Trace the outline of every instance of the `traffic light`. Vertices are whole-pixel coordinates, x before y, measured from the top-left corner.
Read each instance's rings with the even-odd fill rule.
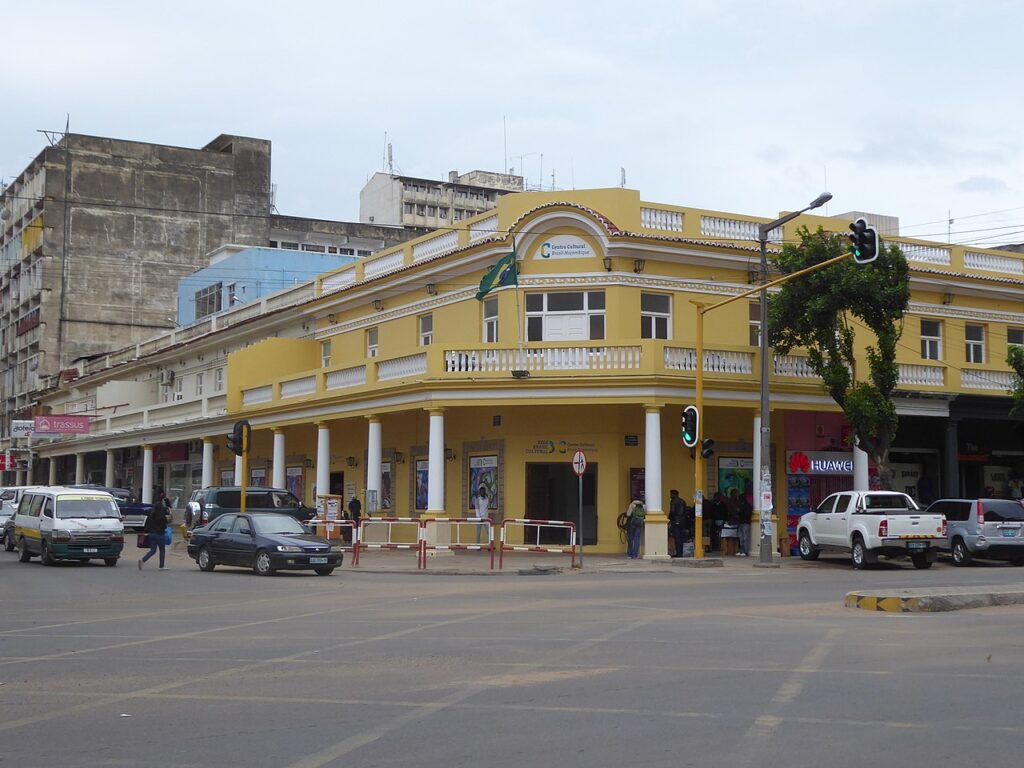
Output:
[[[701,441],[701,454],[702,458],[707,459],[711,457],[714,453],[714,447],[715,441],[710,438],[706,438]]]
[[[685,446],[691,448],[696,447],[699,439],[699,410],[694,406],[690,405],[685,408],[682,414],[682,439]]]
[[[238,456],[243,456],[248,449],[249,445],[250,427],[248,420],[242,420],[234,424],[232,433],[227,436],[227,445],[230,451]]]
[[[869,226],[865,218],[858,218],[849,227],[853,234],[848,236],[851,242],[851,249],[855,262],[859,264],[866,264],[875,260],[879,255],[881,244],[876,228]]]

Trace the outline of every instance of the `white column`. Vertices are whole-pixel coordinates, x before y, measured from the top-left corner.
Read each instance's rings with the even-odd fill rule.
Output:
[[[25,478],[26,472],[22,469],[18,469],[15,473],[15,486],[21,486],[26,485]]]
[[[445,462],[444,449],[444,414],[443,409],[429,409],[428,485],[428,512],[444,512],[444,466]]]
[[[203,438],[202,469],[202,487],[206,488],[214,485],[214,444],[212,438]]]
[[[369,513],[369,501],[371,494],[376,497],[377,511],[380,511],[382,476],[382,425],[378,417],[370,415],[368,427],[367,479],[366,489],[367,493],[367,513]],[[369,493],[374,490],[374,494]]]
[[[57,484],[57,456],[51,456],[49,460],[48,475],[48,485],[53,486]]]
[[[75,470],[75,484],[83,484],[86,482],[85,475],[85,454],[80,452],[75,454],[76,461]]]
[[[114,487],[115,479],[115,465],[114,450],[108,448],[105,452],[105,478],[104,483],[106,487]]]
[[[242,464],[243,464],[241,456],[236,456],[235,459],[233,476],[235,485],[241,487],[246,487],[248,484],[246,479],[242,477],[243,469]]]
[[[274,429],[273,436],[272,486],[276,488],[284,488],[286,484],[286,446],[285,435],[283,429]]]
[[[761,515],[761,418],[759,414],[754,417],[753,428],[753,498],[754,520],[760,521]],[[750,554],[751,558],[759,557],[762,531],[760,523],[751,523]]]
[[[153,447],[150,445],[143,445],[143,452],[142,502],[143,503],[153,504],[153,482],[154,476],[153,453]]]
[[[645,409],[645,505],[647,517],[644,529],[643,556],[645,560],[668,559],[667,539],[668,535],[667,521],[662,506],[662,454],[660,421],[662,406],[647,405]]]
[[[867,453],[860,448],[858,443],[854,448],[854,476],[853,480],[854,486],[853,490],[864,491],[869,490],[869,465]]]
[[[316,485],[315,492],[317,496],[330,494],[330,441],[331,435],[329,426],[325,423],[318,423],[316,470]]]

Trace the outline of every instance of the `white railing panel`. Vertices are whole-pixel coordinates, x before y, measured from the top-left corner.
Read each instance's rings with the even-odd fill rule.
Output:
[[[701,216],[701,235],[710,237],[734,240],[742,240],[759,241],[759,226],[757,222],[710,216]],[[777,243],[782,243],[783,231],[780,226],[768,232],[768,242]]]
[[[641,366],[641,347],[558,347],[556,348],[500,349],[459,351],[445,351],[445,372],[453,373],[506,372],[517,370],[540,371],[583,370],[634,370]]]
[[[404,251],[399,251],[386,256],[369,259],[364,262],[364,279],[369,279],[400,268],[404,265]]]
[[[914,261],[939,266],[948,266],[951,262],[951,249],[938,247],[906,243],[897,243],[908,261]]]
[[[267,385],[242,391],[243,405],[250,405],[271,402],[273,398],[273,385]]]
[[[418,262],[449,251],[453,250],[458,247],[458,231],[452,230],[429,240],[418,244],[413,247],[413,261]]]
[[[312,375],[297,379],[281,382],[281,398],[287,398],[310,394],[316,392],[316,377]]]
[[[497,232],[498,220],[497,214],[470,225],[469,241],[474,242],[480,239],[494,235]]]
[[[355,283],[356,279],[356,273],[354,268],[330,276],[322,281],[322,293],[329,293]]]
[[[704,350],[704,371],[711,373],[742,374],[749,374],[753,372],[754,352],[723,350]],[[683,348],[665,347],[664,358],[665,368],[669,370],[689,371],[696,372],[696,350],[692,348]]]
[[[1024,275],[1024,259],[1017,257],[996,255],[969,251],[964,252],[964,266],[968,269],[974,269],[1014,275]]]
[[[994,371],[970,369],[964,369],[961,374],[961,384],[964,389],[980,389],[1007,392],[1013,387],[1016,381],[1016,374],[1008,371]]]
[[[425,374],[427,370],[427,357],[426,352],[388,360],[377,363],[377,381],[383,381],[390,380]]]
[[[678,232],[683,232],[683,212],[641,207],[641,224],[642,228]]]
[[[775,375],[780,376],[803,378],[818,378],[810,364],[809,359],[805,356],[791,355],[776,355],[774,358],[774,367],[773,371]]]
[[[914,364],[899,364],[899,372],[898,383],[902,385],[919,386],[943,386],[945,367],[941,366],[918,365]]]
[[[335,371],[327,372],[325,385],[327,390],[331,390],[364,385],[366,384],[366,365]]]

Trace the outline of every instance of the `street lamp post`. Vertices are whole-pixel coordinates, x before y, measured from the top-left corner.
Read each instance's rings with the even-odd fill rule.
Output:
[[[770,232],[810,210],[816,209],[832,199],[832,193],[824,192],[803,209],[786,215],[766,224],[759,224],[758,229],[762,275],[762,286],[759,303],[760,337],[760,454],[761,466],[754,469],[759,473],[761,498],[754,498],[760,512],[760,547],[759,564],[769,564],[773,562],[772,534],[770,525],[771,511],[761,508],[765,490],[771,492],[770,432],[771,434],[769,407],[769,354],[767,314],[767,300],[768,266],[766,250],[768,236]]]

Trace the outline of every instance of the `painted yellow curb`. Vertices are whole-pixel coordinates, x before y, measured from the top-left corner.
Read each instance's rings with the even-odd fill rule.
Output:
[[[880,597],[876,595],[865,595],[857,593],[847,593],[845,600],[845,607],[871,611],[891,612],[895,613],[914,612],[920,610],[919,597]]]

